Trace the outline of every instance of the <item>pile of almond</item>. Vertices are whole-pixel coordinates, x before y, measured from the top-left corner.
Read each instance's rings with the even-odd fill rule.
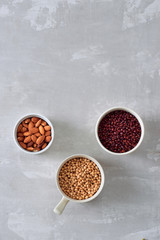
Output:
[[[21,122],[18,127],[17,130],[17,139],[21,147],[28,151],[32,151],[35,152],[39,151],[43,149],[48,145],[51,140],[51,126],[48,125],[46,121],[37,117],[31,117],[33,118],[28,118]]]

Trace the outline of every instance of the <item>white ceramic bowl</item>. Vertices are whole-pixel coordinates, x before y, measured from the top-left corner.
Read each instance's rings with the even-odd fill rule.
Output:
[[[61,200],[58,204],[54,209],[54,212],[59,215],[62,213],[65,207],[69,200],[70,201],[77,203],[85,203],[90,201],[94,199],[99,195],[103,188],[105,180],[105,177],[103,169],[99,163],[98,161],[91,157],[87,155],[83,154],[76,154],[78,155],[73,155],[65,159],[61,164],[58,169],[56,176],[56,180],[57,186],[62,196],[63,196]],[[99,188],[97,192],[91,197],[87,199],[81,200],[76,200],[69,197],[63,192],[59,184],[59,173],[63,165],[68,161],[74,158],[80,158],[80,157],[89,159],[90,160],[94,162],[98,167],[100,171],[101,175],[101,183]]]
[[[141,144],[144,137],[144,133],[145,131],[143,122],[141,118],[137,113],[130,109],[125,107],[113,107],[115,108],[111,108],[104,112],[99,118],[96,124],[95,130],[96,138],[99,144],[102,148],[104,150],[109,153],[113,154],[114,155],[125,155],[130,153],[136,150],[140,145]],[[107,114],[111,112],[115,111],[118,110],[123,110],[130,113],[136,117],[141,127],[141,136],[138,143],[137,144],[134,148],[129,151],[123,153],[119,153],[113,152],[105,148],[102,144],[100,140],[98,135],[98,131],[99,125],[101,121]]]
[[[13,134],[14,140],[16,144],[23,152],[31,154],[39,154],[44,152],[52,145],[54,138],[54,129],[52,123],[44,116],[39,114],[31,113],[29,114],[28,114],[19,119],[16,124],[14,128],[14,130]],[[28,118],[32,118],[30,117],[36,117],[40,118],[44,120],[48,123],[49,126],[51,126],[51,136],[52,138],[48,145],[42,150],[35,152],[28,151],[21,147],[17,139],[17,129],[20,123],[24,120]]]

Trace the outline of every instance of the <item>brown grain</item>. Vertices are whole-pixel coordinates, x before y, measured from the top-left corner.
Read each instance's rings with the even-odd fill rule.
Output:
[[[59,173],[59,184],[63,192],[72,199],[81,200],[87,199],[93,196],[98,190],[100,186],[101,182],[101,174],[99,169],[96,164],[92,161],[88,159],[84,158],[74,158],[65,163],[62,167]]]

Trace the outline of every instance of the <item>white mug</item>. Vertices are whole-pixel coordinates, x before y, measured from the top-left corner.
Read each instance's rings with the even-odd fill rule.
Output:
[[[63,161],[59,167],[57,172],[56,179],[57,186],[62,196],[62,198],[60,202],[58,204],[54,209],[54,212],[59,215],[62,213],[65,207],[69,201],[75,202],[78,203],[83,203],[88,202],[94,199],[99,195],[103,188],[105,180],[105,177],[103,169],[99,163],[98,161],[91,157],[87,155],[83,154],[76,154],[78,155],[73,155],[67,158]],[[94,162],[98,167],[100,171],[101,175],[101,183],[99,188],[97,192],[91,197],[87,199],[81,200],[76,200],[69,197],[63,192],[59,184],[59,173],[63,165],[68,161],[75,158],[86,158]]]

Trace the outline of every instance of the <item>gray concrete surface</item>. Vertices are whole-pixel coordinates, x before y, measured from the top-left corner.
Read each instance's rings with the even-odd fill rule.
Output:
[[[160,120],[160,52],[159,48],[160,36],[159,30],[160,22],[160,0],[154,0],[63,0],[0,0],[0,104],[1,108],[0,123],[1,152],[0,157],[0,240],[99,240],[140,240],[144,237],[148,240],[160,240]],[[61,198],[61,196],[56,187],[55,178],[56,170],[63,159],[74,153],[84,153],[95,157],[103,166],[106,176],[106,182],[103,191],[98,198],[88,204],[79,204],[69,203],[62,216],[56,216],[52,210]],[[136,111],[143,118],[146,132],[143,144],[136,152],[128,156],[120,157],[109,155],[102,150],[96,141],[94,131],[95,124],[100,114],[108,108],[117,105],[127,106]],[[44,154],[37,156],[31,156],[20,151],[15,144],[12,137],[13,127],[19,117],[30,112],[41,113],[50,119],[55,127],[55,140],[52,147]]]

